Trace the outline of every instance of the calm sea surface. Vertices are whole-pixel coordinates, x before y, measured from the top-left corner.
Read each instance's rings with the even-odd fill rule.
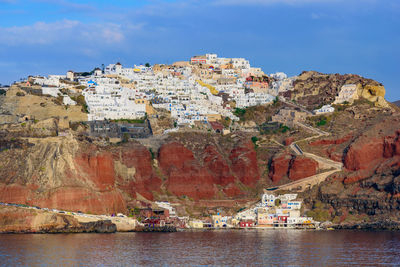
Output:
[[[171,233],[127,233],[105,234],[7,235],[0,235],[0,264],[4,266],[14,266],[18,265],[31,266],[63,265],[86,266],[166,266],[170,265],[191,266],[205,265],[264,266],[272,265],[309,266],[368,266],[385,265],[400,266],[400,232],[329,231],[273,230],[259,231],[250,230],[244,231],[185,232]]]

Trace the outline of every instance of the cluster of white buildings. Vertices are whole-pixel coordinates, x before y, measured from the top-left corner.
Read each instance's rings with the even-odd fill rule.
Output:
[[[275,196],[274,194],[263,194],[261,201],[254,207],[240,212],[234,217],[239,221],[248,226],[261,227],[290,227],[310,225],[315,225],[316,223],[312,218],[306,217],[302,217],[300,213],[302,202],[297,200],[297,194],[287,194]]]
[[[44,94],[55,96],[63,95],[65,104],[72,105],[76,103],[66,95],[61,93],[60,89],[76,90],[83,95],[89,111],[88,120],[119,119],[132,119],[143,118],[150,107],[165,109],[171,112],[171,115],[179,125],[187,124],[192,125],[197,122],[207,122],[212,119],[228,117],[232,120],[239,120],[233,113],[233,108],[243,108],[270,103],[275,99],[279,92],[292,89],[293,78],[289,78],[283,73],[271,74],[273,82],[248,82],[248,77],[259,76],[266,76],[260,68],[251,67],[249,61],[243,58],[221,58],[214,54],[192,57],[190,62],[182,62],[170,66],[160,65],[149,66],[135,65],[130,68],[123,67],[121,63],[111,64],[102,69],[97,68],[88,76],[82,76],[69,70],[66,75],[51,75],[47,77],[34,77],[34,83],[42,86]]]

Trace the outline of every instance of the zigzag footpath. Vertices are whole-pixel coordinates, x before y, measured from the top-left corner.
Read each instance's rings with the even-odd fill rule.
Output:
[[[311,153],[303,152],[297,144],[299,142],[306,141],[324,136],[328,136],[331,134],[320,130],[304,124],[298,123],[299,126],[309,130],[313,132],[317,133],[317,135],[296,141],[291,144],[290,147],[296,155],[302,155],[313,159],[317,161],[320,169],[327,170],[327,171],[308,177],[304,178],[300,180],[285,184],[280,186],[267,189],[268,190],[295,190],[301,192],[318,184],[326,180],[326,178],[335,173],[343,169],[343,165],[341,162],[337,162],[330,159],[319,156]]]

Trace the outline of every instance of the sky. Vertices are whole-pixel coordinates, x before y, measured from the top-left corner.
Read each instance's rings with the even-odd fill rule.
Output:
[[[386,99],[393,101],[400,100],[400,0],[190,0],[0,0],[0,84],[8,84],[30,75],[65,74],[67,70],[89,71],[104,64],[120,62],[127,67],[147,62],[169,64],[181,60],[189,60],[191,56],[215,52],[221,57],[243,57],[250,60],[251,66],[260,67],[267,73],[282,71],[291,76],[300,74],[303,70],[313,70],[325,73],[353,73],[379,81],[386,87]]]

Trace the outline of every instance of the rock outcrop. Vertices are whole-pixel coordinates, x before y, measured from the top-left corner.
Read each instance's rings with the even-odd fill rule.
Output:
[[[159,157],[160,166],[164,174],[168,177],[167,184],[167,190],[177,196],[187,196],[194,199],[209,198],[213,198],[216,193],[213,182],[213,178],[206,168],[202,167],[195,159],[193,154],[189,149],[185,148],[182,144],[174,142],[165,145],[160,148]]]
[[[252,142],[240,142],[232,148],[226,151],[222,151],[215,145],[206,145],[201,152],[199,157],[195,157],[194,152],[178,141],[168,142],[162,145],[157,155],[152,154],[147,148],[137,143],[128,143],[123,145],[103,147],[78,140],[72,137],[51,137],[47,138],[29,138],[30,145],[20,145],[14,149],[2,152],[1,157],[5,159],[0,170],[0,201],[67,210],[87,212],[99,214],[107,214],[125,212],[130,202],[137,199],[151,201],[155,200],[155,196],[164,194],[180,197],[187,197],[194,200],[237,197],[247,195],[243,187],[255,188],[260,180],[256,153]],[[22,159],[26,161],[24,165],[19,165]]]
[[[302,156],[296,156],[291,162],[289,172],[289,179],[292,180],[297,180],[315,175],[317,172],[318,166],[318,162],[317,162],[313,159]]]
[[[0,207],[0,233],[112,233],[116,232],[116,225],[107,220],[83,223],[79,222],[73,217],[69,215],[58,214],[37,210],[23,208],[9,207]]]
[[[312,176],[316,174],[318,169],[318,163],[313,159],[302,156],[296,156],[286,153],[282,153],[274,156],[273,160],[272,158],[271,169],[269,175],[271,179],[274,183],[279,183],[280,180],[286,177],[293,181],[301,179]]]
[[[384,100],[385,92],[385,88],[379,83],[373,80],[364,78],[360,76],[352,74],[347,74],[343,75],[337,74],[325,74],[313,71],[305,71],[300,74],[294,82],[294,87],[292,91],[287,91],[282,93],[285,97],[295,101],[311,110],[313,110],[320,106],[333,103],[342,86],[346,84],[353,84],[358,85],[357,95],[366,99],[372,102],[377,106],[384,107],[388,107],[388,103]]]
[[[248,143],[240,145],[234,148],[231,152],[229,158],[232,163],[232,170],[242,183],[246,185],[254,185],[260,178],[258,166],[257,161],[257,157],[256,152],[252,143],[248,141]]]

